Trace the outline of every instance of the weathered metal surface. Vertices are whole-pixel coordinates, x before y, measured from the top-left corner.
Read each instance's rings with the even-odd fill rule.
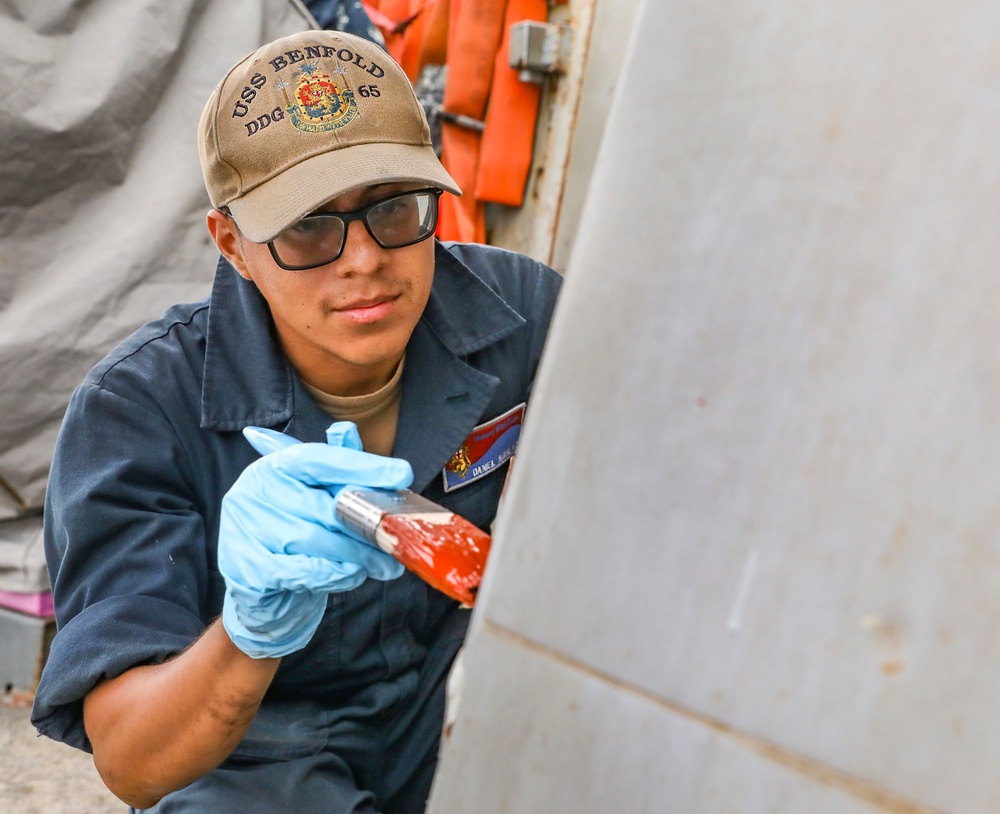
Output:
[[[1000,277],[994,268],[1000,252],[1000,154],[995,135],[1000,127],[1000,9],[978,1],[797,4],[775,0],[759,4],[651,2],[641,6],[624,73],[617,85],[555,324],[495,540],[465,657],[467,677],[458,719],[445,746],[430,813],[610,810],[708,812],[897,811],[997,812],[1000,808],[997,621],[1000,617]]]

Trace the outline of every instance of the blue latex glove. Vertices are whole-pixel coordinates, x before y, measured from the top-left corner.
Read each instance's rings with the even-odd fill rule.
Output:
[[[347,532],[334,517],[335,495],[346,485],[396,489],[409,487],[413,473],[408,461],[365,453],[355,426],[348,422],[337,422],[327,430],[328,444],[304,443],[274,431],[253,427],[244,430],[245,437],[264,456],[246,468],[223,499],[218,546],[218,565],[227,585],[221,621],[234,644],[253,658],[280,657],[299,650],[310,641],[324,615],[328,593],[354,589],[369,577],[383,581],[401,576],[405,568],[397,560]]]

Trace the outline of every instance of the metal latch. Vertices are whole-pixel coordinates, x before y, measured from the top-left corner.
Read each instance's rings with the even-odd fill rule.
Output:
[[[522,81],[540,83],[548,76],[562,72],[564,68],[570,29],[564,25],[531,21],[522,21],[511,26],[509,57],[509,66],[520,71],[519,76]]]

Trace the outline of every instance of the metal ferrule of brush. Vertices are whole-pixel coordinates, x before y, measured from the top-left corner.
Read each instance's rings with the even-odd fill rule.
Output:
[[[354,490],[346,488],[339,492],[336,500],[335,511],[336,519],[351,531],[359,535],[372,544],[376,546],[376,529],[387,512],[366,498],[371,490]]]

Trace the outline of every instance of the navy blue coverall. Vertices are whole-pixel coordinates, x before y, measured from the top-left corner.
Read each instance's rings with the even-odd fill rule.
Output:
[[[240,432],[249,425],[278,429],[304,441],[323,442],[331,418],[312,401],[276,342],[267,304],[254,286],[221,259],[209,300],[177,306],[136,332],[93,369],[71,398],[54,456],[46,501],[45,536],[58,628],[35,698],[32,719],[40,733],[90,751],[82,717],[82,699],[103,677],[114,677],[137,665],[163,662],[189,646],[220,613],[225,587],[215,559],[221,499],[245,467],[259,457]],[[159,802],[156,812],[383,812],[409,814],[423,811],[437,758],[447,672],[465,634],[469,612],[408,572],[389,583],[369,580],[352,592],[330,594],[324,620],[307,648],[285,657],[248,733],[223,766]],[[495,515],[507,466],[455,491],[444,492],[441,471],[474,427],[528,400],[561,280],[557,273],[526,257],[483,245],[437,244],[431,298],[408,343],[394,455],[412,463],[415,489],[487,530]]]

